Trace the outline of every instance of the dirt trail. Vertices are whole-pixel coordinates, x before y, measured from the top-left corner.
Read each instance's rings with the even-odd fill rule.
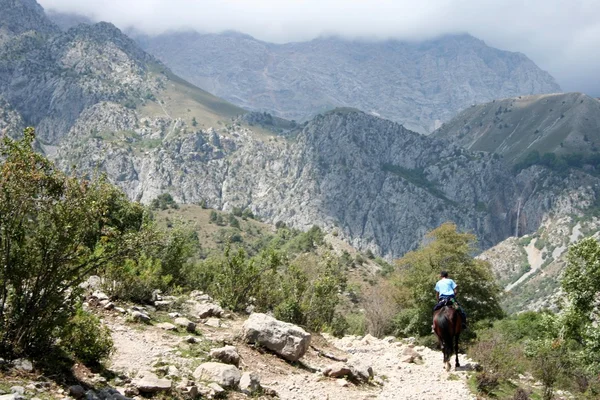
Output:
[[[296,400],[427,399],[463,400],[475,398],[467,388],[466,381],[471,364],[463,355],[459,356],[463,367],[447,373],[443,368],[441,353],[421,346],[413,349],[422,355],[423,364],[402,363],[402,352],[409,344],[391,338],[380,340],[370,336],[337,338],[314,336],[313,341],[314,348],[310,349],[299,364],[290,364],[269,353],[261,352],[238,341],[243,319],[223,320],[228,326],[221,328],[212,328],[200,324],[198,338],[215,347],[220,347],[224,341],[235,345],[242,358],[240,368],[245,371],[258,372],[263,385],[275,390],[281,399]],[[111,359],[110,368],[130,375],[142,370],[150,370],[157,360],[177,367],[183,376],[189,375],[198,364],[203,361],[182,353],[179,343],[184,339],[182,335],[164,331],[155,326],[126,323],[123,318],[108,318],[104,320],[111,330],[116,349]],[[338,379],[326,378],[319,371],[335,362],[321,356],[316,349],[347,359],[349,363],[371,366],[375,373],[374,384],[358,385]],[[239,394],[232,394],[230,398],[240,399]]]

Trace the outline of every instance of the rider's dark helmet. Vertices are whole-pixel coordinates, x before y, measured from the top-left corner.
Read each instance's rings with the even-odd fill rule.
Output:
[[[448,278],[448,272],[446,271],[441,271],[440,276],[446,278]]]

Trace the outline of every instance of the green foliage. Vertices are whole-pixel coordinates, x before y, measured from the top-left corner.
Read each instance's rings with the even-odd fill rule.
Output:
[[[393,279],[397,288],[400,305],[404,310],[398,318],[407,324],[403,329],[403,334],[429,334],[433,307],[436,302],[434,288],[442,270],[446,270],[458,285],[459,301],[466,310],[472,323],[482,320],[500,318],[503,314],[499,304],[500,289],[495,280],[488,263],[473,258],[476,240],[475,235],[457,232],[455,224],[445,223],[427,235],[429,243],[415,251],[408,253],[396,263],[399,270]]]
[[[0,263],[3,267],[0,273],[0,316],[0,351],[7,354],[42,351],[51,344],[57,327],[64,326],[74,313],[79,296],[78,286],[88,274],[109,263],[114,263],[138,253],[139,244],[152,236],[152,232],[148,230],[143,207],[129,202],[124,194],[103,180],[87,181],[67,176],[56,169],[51,162],[33,151],[34,131],[28,127],[22,140],[14,141],[5,137],[1,145],[0,204]]]
[[[363,336],[367,333],[367,321],[366,316],[362,313],[350,313],[345,316],[348,325],[347,329],[346,334],[352,335]]]
[[[590,372],[600,373],[600,332],[596,326],[596,322],[600,316],[596,302],[600,289],[600,246],[595,238],[586,238],[570,248],[567,258],[567,266],[563,275],[562,286],[568,301],[561,321],[566,337],[583,344],[587,351],[584,354],[586,365]]]
[[[235,214],[229,214],[228,221],[230,226],[237,229],[240,229],[240,225],[239,220],[233,215]]]
[[[188,283],[188,275],[193,267],[191,259],[198,249],[197,237],[194,233],[182,227],[177,227],[165,232],[155,231],[152,241],[141,243],[138,249],[139,255],[135,258],[128,258],[123,262],[109,263],[103,268],[104,280],[104,290],[114,298],[142,303],[149,302],[152,297],[152,292],[157,289],[167,292],[179,287],[185,287]]]
[[[87,365],[98,364],[109,356],[113,349],[113,342],[108,328],[101,324],[100,320],[95,316],[86,312],[79,308],[75,314],[63,329],[60,335],[61,341],[61,346],[70,353],[77,359]]]
[[[151,202],[151,208],[156,209],[165,210],[169,208],[178,209],[179,207],[172,197],[171,194],[167,193],[163,193],[156,198]]]
[[[540,165],[550,169],[560,174],[564,174],[571,168],[581,169],[585,166],[589,166],[596,170],[600,167],[600,154],[596,153],[587,154],[579,153],[571,153],[558,155],[554,153],[544,153],[542,156],[537,150],[533,150],[521,161],[514,166],[514,171],[517,173],[524,169],[528,168],[534,165]]]
[[[450,201],[441,190],[439,190],[435,184],[427,179],[425,172],[422,168],[416,169],[409,169],[391,164],[382,164],[381,169],[383,171],[392,173],[410,182],[416,186],[420,187],[428,191],[434,196],[447,201]]]

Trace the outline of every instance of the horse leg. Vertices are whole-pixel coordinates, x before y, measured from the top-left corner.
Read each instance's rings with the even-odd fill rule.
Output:
[[[459,350],[459,335],[457,334],[454,339],[455,341],[455,356],[456,354],[455,363],[455,368],[461,367],[460,366],[458,354]]]
[[[452,346],[452,342],[448,343],[446,342],[443,347],[444,363],[446,371],[450,371],[451,367],[450,360],[452,354],[451,352]]]

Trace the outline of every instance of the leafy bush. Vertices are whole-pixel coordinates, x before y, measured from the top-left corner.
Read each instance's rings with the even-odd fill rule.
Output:
[[[346,333],[350,335],[364,336],[367,331],[367,323],[366,316],[362,313],[351,313],[346,315],[346,319],[348,326]]]
[[[446,269],[458,285],[460,302],[467,312],[472,323],[485,319],[493,319],[503,317],[503,312],[499,304],[500,288],[496,282],[489,263],[472,258],[477,238],[471,234],[458,232],[455,224],[445,223],[427,235],[428,243],[419,249],[408,253],[397,262],[397,272],[392,279],[397,288],[397,299],[402,310],[414,310],[413,312],[403,311],[402,319],[409,317],[410,324],[402,329],[404,333],[409,335],[430,333],[433,306],[437,303],[433,290],[441,271]]]
[[[93,364],[98,364],[109,356],[113,349],[113,342],[108,328],[102,325],[99,319],[95,316],[86,312],[79,308],[76,313],[63,330],[61,334],[61,343],[62,347],[83,363],[88,365]]]
[[[177,204],[169,193],[165,193],[160,195],[151,202],[151,208],[156,209],[165,210],[169,208],[177,209],[179,208],[178,204]]]
[[[115,263],[127,257],[137,254],[141,243],[153,235],[147,224],[143,207],[129,202],[123,193],[103,180],[87,181],[67,176],[56,169],[50,161],[33,151],[34,130],[28,127],[22,140],[14,141],[5,137],[1,145],[0,186],[0,263],[3,267],[0,276],[0,335],[0,352],[11,355],[27,352],[45,351],[52,341],[57,327],[64,326],[74,313],[80,292],[78,286],[89,273],[111,262]]]

